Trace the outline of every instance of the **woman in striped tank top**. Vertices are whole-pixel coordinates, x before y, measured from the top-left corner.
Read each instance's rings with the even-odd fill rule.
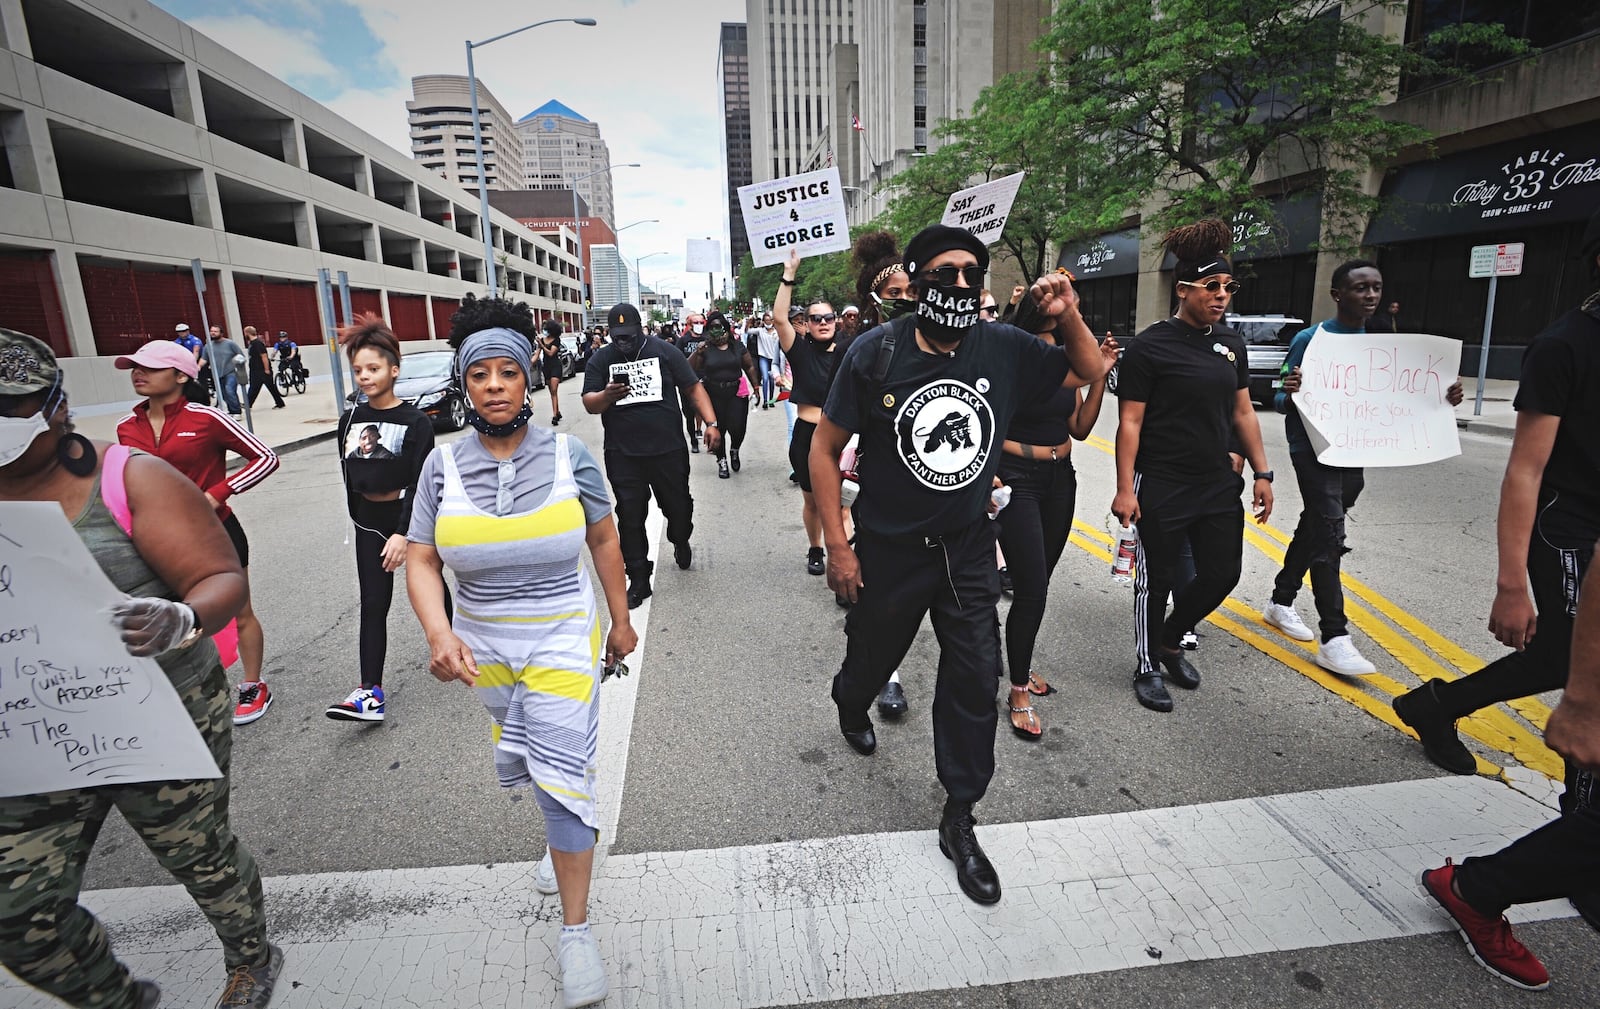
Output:
[[[564,922],[558,947],[565,1007],[588,1006],[606,997],[605,970],[587,922],[588,892],[598,828],[595,799],[598,698],[603,667],[626,657],[638,643],[629,616],[620,543],[600,468],[578,439],[529,426],[528,392],[533,346],[527,335],[506,327],[475,331],[458,343],[458,361],[476,434],[433,450],[422,471],[408,536],[407,587],[430,645],[430,671],[443,682],[459,680],[474,688],[493,720],[494,766],[503,787],[531,787],[544,815],[549,851],[534,879],[537,889],[560,892]],[[602,642],[595,596],[581,552],[587,543],[610,611],[611,629]],[[445,565],[455,572],[458,586],[454,624],[447,618],[441,575]]]

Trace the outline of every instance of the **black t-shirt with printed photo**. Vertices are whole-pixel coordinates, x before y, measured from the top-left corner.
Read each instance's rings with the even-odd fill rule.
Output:
[[[633,389],[629,396],[613,404],[601,414],[605,436],[604,449],[628,456],[652,456],[686,450],[679,389],[685,392],[700,381],[678,349],[656,337],[643,337],[636,355],[624,355],[613,342],[595,352],[584,372],[584,394],[599,392],[611,381],[613,368],[630,372]]]
[[[1129,342],[1117,367],[1117,396],[1122,400],[1146,403],[1135,470],[1139,473],[1170,481],[1200,485],[1237,480],[1228,455],[1238,390],[1248,389],[1249,377],[1246,349],[1241,337],[1221,325],[1198,330],[1172,317],[1148,327]]]
[[[1523,355],[1519,388],[1514,400],[1514,409],[1561,418],[1555,440],[1542,476],[1541,497],[1549,508],[1577,521],[1579,529],[1600,528],[1600,304],[1588,313],[1576,308],[1562,315],[1535,337]]]
[[[985,515],[1006,432],[1019,408],[1051,397],[1070,370],[1065,351],[1009,324],[980,322],[951,355],[927,353],[918,346],[914,332],[915,316],[896,321],[896,347],[882,383],[875,380],[879,348],[886,329],[881,326],[857,337],[838,369],[825,409],[826,417],[843,429],[860,434],[861,460],[858,471],[861,492],[855,507],[856,520],[863,528],[883,536],[937,535],[961,530]]]

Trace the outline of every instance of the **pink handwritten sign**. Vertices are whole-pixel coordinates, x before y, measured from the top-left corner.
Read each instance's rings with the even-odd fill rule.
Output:
[[[1330,466],[1357,467],[1413,466],[1434,462],[1461,454],[1454,410],[1446,400],[1446,392],[1459,376],[1461,341],[1424,334],[1339,334],[1320,328],[1308,345],[1301,367],[1301,389],[1292,396],[1320,462]]]

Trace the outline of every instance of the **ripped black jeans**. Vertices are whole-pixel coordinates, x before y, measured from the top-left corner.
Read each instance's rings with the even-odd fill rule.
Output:
[[[1346,551],[1346,516],[1364,488],[1364,470],[1322,465],[1310,451],[1291,453],[1291,460],[1304,506],[1272,594],[1272,602],[1291,607],[1308,570],[1319,620],[1320,640],[1324,642],[1348,633],[1340,574],[1341,557]]]

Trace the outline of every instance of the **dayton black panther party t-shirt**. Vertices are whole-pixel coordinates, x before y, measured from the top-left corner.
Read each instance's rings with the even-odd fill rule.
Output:
[[[916,344],[914,317],[893,321],[897,336],[893,357],[881,383],[875,380],[880,345],[887,328],[880,326],[857,338],[840,367],[824,411],[829,419],[846,430],[861,434],[862,459],[858,473],[862,490],[854,510],[860,526],[883,536],[937,535],[961,529],[984,517],[1005,434],[1018,408],[1051,396],[1068,374],[1066,353],[1011,325],[980,322],[950,355],[925,352]]]

